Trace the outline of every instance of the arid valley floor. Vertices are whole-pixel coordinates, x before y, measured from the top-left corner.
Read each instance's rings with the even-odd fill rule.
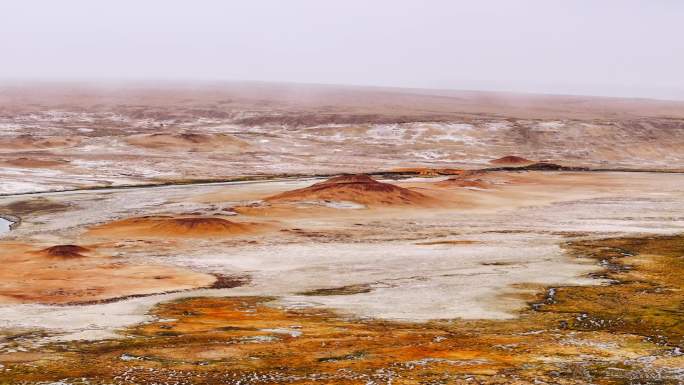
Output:
[[[0,384],[611,384],[682,384],[684,373],[684,103],[649,100],[248,83],[111,86],[60,84],[0,86]]]

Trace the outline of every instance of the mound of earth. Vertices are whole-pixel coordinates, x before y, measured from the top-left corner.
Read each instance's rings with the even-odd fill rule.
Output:
[[[220,218],[208,217],[190,217],[180,218],[160,216],[156,217],[143,217],[120,220],[92,228],[88,233],[95,236],[110,237],[169,237],[213,237],[249,234],[260,230],[263,226],[249,223],[239,223]]]
[[[82,138],[76,136],[62,137],[40,137],[27,134],[14,137],[4,137],[0,138],[0,148],[8,150],[14,150],[18,151],[47,149],[73,147],[81,143]]]
[[[591,168],[576,166],[565,166],[554,163],[546,162],[538,162],[529,165],[515,166],[504,166],[496,168],[489,169],[489,170],[506,171],[589,171]]]
[[[523,167],[527,170],[546,171],[585,171],[589,169],[584,167],[565,166],[553,163],[545,162],[539,162]]]
[[[19,157],[21,158],[9,159],[4,161],[3,163],[9,166],[19,167],[24,168],[45,168],[56,167],[68,164],[68,161],[62,160],[48,160],[34,159],[23,157]]]
[[[125,139],[127,143],[134,146],[157,150],[178,150],[198,152],[218,151],[227,152],[239,152],[249,147],[249,144],[233,136],[225,134],[176,133],[154,133],[129,136]]]
[[[77,245],[57,245],[39,251],[39,253],[47,257],[54,258],[60,258],[64,259],[75,258],[82,258],[87,256],[83,255],[91,250]]]
[[[348,201],[370,206],[417,205],[430,203],[433,199],[423,194],[412,190],[387,183],[379,182],[364,174],[344,175],[332,178],[305,188],[289,191],[266,198],[267,202],[323,201]]]
[[[446,180],[435,183],[436,186],[445,187],[457,187],[472,188],[485,189],[490,187],[491,183],[484,178],[485,173],[478,171],[464,171],[459,175],[453,176]]]
[[[0,244],[0,259],[4,265],[0,272],[0,303],[27,303],[60,304],[88,303],[102,301],[109,301],[121,298],[208,287],[216,283],[216,277],[178,267],[154,265],[139,265],[121,262],[106,256],[95,258],[83,258],[84,254],[92,250],[75,245],[59,245],[35,251],[30,245],[20,244]]]
[[[29,217],[49,213],[61,212],[67,210],[70,206],[67,204],[50,200],[42,197],[18,201],[17,201],[4,205],[0,206],[0,212],[7,213],[22,217],[26,216]]]
[[[491,164],[500,165],[522,165],[531,164],[535,162],[522,157],[517,156],[509,155],[490,161]]]

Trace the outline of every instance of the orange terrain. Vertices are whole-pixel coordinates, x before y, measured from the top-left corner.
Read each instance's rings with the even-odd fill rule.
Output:
[[[89,230],[88,235],[105,238],[160,238],[169,237],[188,238],[219,237],[244,235],[267,230],[270,226],[261,224],[233,222],[223,218],[205,217],[186,217],[178,218],[163,216],[147,216],[149,217],[130,218],[108,223],[94,227]]]
[[[274,203],[321,200],[319,201],[342,201],[353,202],[369,206],[385,206],[406,205],[426,206],[437,203],[435,199],[419,192],[387,183],[380,182],[363,173],[358,175],[345,175],[332,178],[305,188],[289,191],[266,198],[265,202]]]
[[[208,151],[238,152],[249,147],[247,143],[233,136],[225,134],[211,134],[189,133],[185,132],[172,134],[160,133],[134,135],[126,138],[127,143],[134,146],[158,150],[185,150],[197,152]]]
[[[5,243],[0,246],[0,260],[4,267],[0,271],[0,303],[27,303],[60,304],[86,303],[110,300],[118,298],[192,289],[211,286],[217,279],[212,275],[194,272],[178,267],[128,263],[95,252],[92,247],[86,247],[75,245],[59,245],[36,250],[27,245]]]
[[[490,161],[491,164],[508,166],[513,165],[526,165],[531,164],[535,162],[525,158],[517,156],[509,155]]]

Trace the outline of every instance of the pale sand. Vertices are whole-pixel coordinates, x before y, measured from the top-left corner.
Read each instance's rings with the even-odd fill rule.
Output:
[[[97,339],[111,337],[113,330],[148,320],[147,311],[157,303],[184,297],[203,296],[265,295],[279,297],[274,306],[318,306],[332,309],[351,316],[420,321],[445,318],[510,318],[525,305],[515,294],[525,293],[514,288],[515,284],[561,285],[602,284],[582,276],[599,267],[582,260],[572,260],[562,253],[558,245],[583,231],[594,237],[610,235],[652,233],[672,233],[684,231],[683,175],[615,173],[523,173],[497,179],[517,180],[483,192],[458,188],[444,194],[469,204],[463,207],[423,210],[331,210],[322,215],[299,216],[287,214],[267,220],[277,221],[285,228],[299,228],[324,238],[307,238],[293,232],[253,236],[254,244],[230,240],[219,242],[207,240],[130,244],[121,253],[129,260],[170,264],[207,272],[251,276],[250,285],[233,289],[205,290],[132,299],[108,304],[64,307],[31,305],[0,306],[0,327],[39,327],[67,333],[59,338]],[[50,214],[27,219],[12,236],[45,239],[68,239],[82,233],[84,223],[93,224],[134,215],[175,212],[190,203],[193,210],[212,204],[241,204],[241,198],[252,199],[310,185],[312,180],[219,186],[202,186],[116,191],[109,193],[52,194],[50,199],[75,203],[70,215]],[[369,285],[372,292],[349,295],[308,297],[297,294],[307,290],[338,287],[353,284]],[[433,180],[413,180],[403,185],[434,192]],[[477,243],[421,245],[415,243],[446,240],[469,240]]]
[[[80,84],[31,85],[0,87],[0,165],[0,194],[192,179],[225,178],[248,175],[356,173],[418,167],[441,168],[476,168],[492,166],[491,161],[507,156],[594,167],[684,170],[684,102],[627,99],[453,91],[274,84],[225,83],[212,85],[150,85],[103,87]]]

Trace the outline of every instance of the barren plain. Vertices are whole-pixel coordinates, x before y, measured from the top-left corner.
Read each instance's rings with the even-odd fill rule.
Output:
[[[684,103],[650,100],[251,83],[103,86],[57,83],[3,86],[0,95],[0,384],[607,384],[684,384]]]

